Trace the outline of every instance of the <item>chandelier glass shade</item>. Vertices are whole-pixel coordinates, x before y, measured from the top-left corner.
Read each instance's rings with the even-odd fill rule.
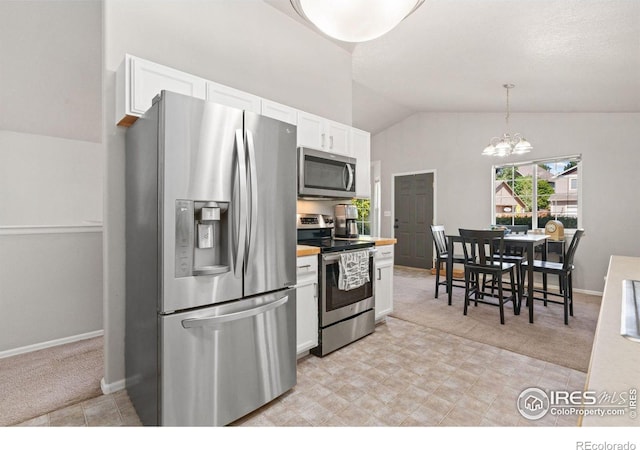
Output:
[[[515,87],[512,83],[503,85],[507,92],[506,111],[506,125],[507,131],[501,137],[493,137],[490,141],[489,145],[484,148],[482,155],[503,157],[508,156],[513,154],[518,155],[530,152],[533,148],[531,144],[519,133],[510,134],[509,129],[510,106],[509,103],[509,90]]]
[[[394,28],[405,18],[416,10],[426,0],[290,0],[293,7],[300,16],[314,25],[323,33],[335,39],[348,42],[364,42],[380,37]]]

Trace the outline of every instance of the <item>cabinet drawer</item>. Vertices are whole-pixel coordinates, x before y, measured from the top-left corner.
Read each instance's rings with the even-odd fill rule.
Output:
[[[375,259],[376,263],[389,262],[393,263],[394,253],[394,246],[390,245],[383,246],[377,246],[376,248]]]
[[[316,255],[312,255],[310,256],[298,257],[296,266],[297,276],[297,284],[302,285],[317,282],[318,271],[317,270],[318,260]]]

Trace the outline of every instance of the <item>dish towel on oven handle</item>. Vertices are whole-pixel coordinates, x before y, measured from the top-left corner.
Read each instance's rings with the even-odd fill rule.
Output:
[[[339,266],[339,273],[338,288],[346,291],[357,288],[370,281],[369,274],[369,251],[355,251],[353,252],[346,252],[340,255]]]

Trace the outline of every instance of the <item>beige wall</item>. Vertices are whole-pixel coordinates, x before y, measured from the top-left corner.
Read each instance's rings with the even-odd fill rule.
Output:
[[[640,163],[640,155],[634,145],[640,138],[640,113],[532,114],[515,114],[511,120],[511,130],[523,133],[534,146],[533,152],[518,158],[511,158],[506,161],[523,161],[569,155],[582,154],[582,227],[587,231],[578,249],[574,287],[602,293],[610,254],[640,256],[640,240],[637,235],[637,225],[640,221],[640,208],[634,183]],[[454,232],[460,227],[485,227],[491,223],[491,167],[506,160],[486,158],[480,153],[491,137],[503,132],[504,118],[502,114],[462,113],[418,113],[372,137],[372,160],[382,160],[382,210],[392,212],[392,186],[393,174],[435,169],[437,189],[435,222],[445,226],[448,231]],[[392,235],[392,216],[386,217],[382,216],[382,235]]]
[[[114,388],[120,387],[124,377],[124,249],[124,142],[125,130],[114,125],[115,71],[126,53],[146,59],[346,124],[351,124],[351,59],[348,53],[260,0],[226,1],[154,1],[152,7],[148,1],[122,0],[105,0],[103,17],[105,58],[104,125],[106,148],[104,271],[105,361],[105,384]]]

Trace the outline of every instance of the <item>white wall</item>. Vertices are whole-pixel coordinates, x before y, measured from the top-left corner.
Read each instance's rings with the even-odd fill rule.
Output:
[[[190,1],[153,1],[105,0],[103,14],[105,61],[104,117],[106,150],[104,267],[105,363],[105,389],[118,388],[124,378],[124,263],[125,259],[124,224],[124,130],[114,125],[115,72],[125,52],[288,105],[344,123],[351,124],[351,59],[347,52],[260,0]]]
[[[3,193],[0,211],[0,226],[27,226],[78,225],[102,222],[102,180],[103,172],[101,144],[90,142],[0,130],[0,192]]]
[[[491,165],[503,162],[550,158],[565,155],[582,154],[583,221],[581,225],[586,233],[578,249],[574,284],[576,288],[602,292],[610,254],[640,256],[640,240],[637,235],[637,225],[640,221],[640,208],[634,183],[640,167],[640,156],[636,144],[640,139],[640,113],[614,114],[600,113],[514,114],[511,119],[511,130],[523,133],[534,147],[533,153],[517,158],[502,160],[482,156],[481,152],[491,137],[503,132],[504,116],[500,114],[478,113],[418,113],[372,137],[372,160],[380,159],[382,163],[382,211],[392,211],[392,174],[431,169],[437,170],[436,222],[445,226],[447,230],[454,232],[460,227],[487,227],[491,222]],[[392,235],[391,217],[382,216],[382,235]]]
[[[0,163],[0,309],[0,355],[32,349],[84,335],[100,333],[102,328],[102,244],[101,240],[103,151],[101,143],[101,5],[99,0],[61,1],[0,1]]]

